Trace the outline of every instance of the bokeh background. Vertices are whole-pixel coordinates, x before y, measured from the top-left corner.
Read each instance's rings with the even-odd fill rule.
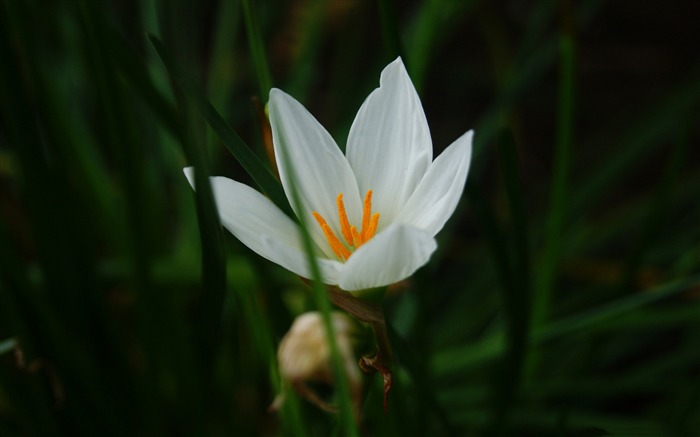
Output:
[[[700,99],[699,2],[454,0],[205,1],[175,0],[76,1],[2,0],[0,16],[0,435],[516,435],[521,436],[700,435],[700,164],[698,114]],[[322,412],[291,394],[280,413],[267,410],[281,388],[275,355],[276,345],[299,313],[317,308],[308,287],[291,274],[257,256],[220,228],[209,197],[194,195],[181,171],[192,163],[212,173],[256,185],[229,150],[248,150],[268,164],[255,96],[264,106],[270,86],[279,87],[300,100],[343,146],[355,112],[377,83],[382,67],[401,54],[425,107],[436,155],[467,129],[476,129],[475,149],[467,188],[456,213],[438,237],[440,247],[427,266],[388,293],[384,305],[395,352],[395,384],[387,414],[383,413],[380,376],[368,377],[360,424]],[[243,142],[210,128],[215,117],[202,99],[206,99]],[[152,43],[161,40],[170,71]]]

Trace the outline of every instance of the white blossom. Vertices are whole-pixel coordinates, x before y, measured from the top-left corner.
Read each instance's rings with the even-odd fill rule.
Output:
[[[285,193],[290,200],[293,182],[300,197],[300,205],[293,205],[295,214],[305,220],[316,247],[316,258],[325,282],[351,292],[388,285],[405,279],[426,263],[438,245],[434,238],[454,211],[464,189],[471,158],[473,131],[466,132],[433,161],[433,149],[428,125],[419,98],[400,57],[383,69],[379,87],[370,94],[359,110],[350,129],[345,156],[322,125],[297,100],[277,88],[270,91],[269,113],[276,159]],[[211,184],[222,223],[237,238],[256,253],[305,278],[311,278],[310,269],[304,252],[298,224],[263,195],[252,188],[224,177],[211,177]],[[194,187],[193,169],[188,168],[184,171]],[[293,165],[295,180],[291,179],[287,161]]]

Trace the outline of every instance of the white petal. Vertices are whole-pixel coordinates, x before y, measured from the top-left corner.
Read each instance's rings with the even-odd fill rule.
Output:
[[[470,130],[450,145],[431,165],[426,174],[396,219],[397,222],[404,223],[424,230],[433,236],[439,232],[454,211],[461,197],[465,184],[471,160],[473,131]]]
[[[355,251],[344,265],[340,275],[339,288],[349,291],[354,291],[388,285],[402,280],[410,276],[419,268],[428,262],[431,255],[437,247],[437,243],[432,236],[421,230],[406,225],[392,225]]]
[[[262,236],[262,243],[267,249],[269,253],[273,253],[284,262],[273,261],[281,265],[287,269],[300,276],[308,279],[312,279],[311,269],[309,265],[307,255],[300,249],[285,244],[268,236]],[[342,264],[338,261],[317,257],[315,258],[320,270],[323,282],[332,285],[337,285],[339,280]]]
[[[353,123],[349,134],[346,154],[356,176],[361,196],[369,189],[373,190],[373,205],[382,217],[380,224],[390,223],[414,190],[426,171],[432,159],[432,145],[427,121],[419,98],[400,58],[398,58],[383,70],[380,80],[380,86],[371,93],[361,107]]]
[[[327,242],[311,213],[318,212],[327,222],[339,238],[341,238],[338,212],[336,202],[338,194],[343,193],[344,203],[351,223],[361,222],[362,205],[354,174],[347,160],[329,134],[307,110],[295,99],[278,89],[272,89],[270,93],[269,112],[276,158],[281,178],[287,197],[291,200],[291,177],[283,153],[286,153],[296,176],[296,187],[301,199],[301,209],[294,212],[299,216],[304,216],[315,241],[329,257],[333,255]]]
[[[306,257],[301,245],[300,232],[298,226],[265,196],[248,186],[224,177],[211,177],[210,180],[214,197],[223,226],[244,244],[259,255],[301,276],[309,278],[310,274],[306,264]],[[319,261],[324,279],[335,284],[339,278],[340,262],[324,259]],[[192,167],[184,169],[190,184],[194,187],[194,175]]]

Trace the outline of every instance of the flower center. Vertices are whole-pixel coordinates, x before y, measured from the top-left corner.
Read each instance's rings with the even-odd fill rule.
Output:
[[[354,251],[373,237],[377,229],[380,213],[371,214],[371,208],[372,190],[368,190],[365,196],[363,210],[362,225],[360,231],[354,226],[349,223],[343,200],[343,193],[338,194],[336,200],[342,236],[347,244],[343,243],[334,233],[323,217],[317,212],[313,211],[312,213],[322,230],[332,250],[341,260],[346,261]]]

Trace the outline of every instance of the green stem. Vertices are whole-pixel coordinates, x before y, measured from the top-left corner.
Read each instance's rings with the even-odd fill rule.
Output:
[[[533,327],[538,328],[544,325],[549,317],[551,298],[556,272],[558,266],[564,219],[567,207],[567,183],[570,164],[571,146],[573,139],[574,84],[574,63],[575,55],[573,38],[571,32],[571,26],[566,26],[561,36],[559,45],[560,63],[557,138],[555,153],[555,166],[551,185],[549,213],[547,219],[547,230],[544,253],[541,266],[536,280],[535,299],[533,311]]]

